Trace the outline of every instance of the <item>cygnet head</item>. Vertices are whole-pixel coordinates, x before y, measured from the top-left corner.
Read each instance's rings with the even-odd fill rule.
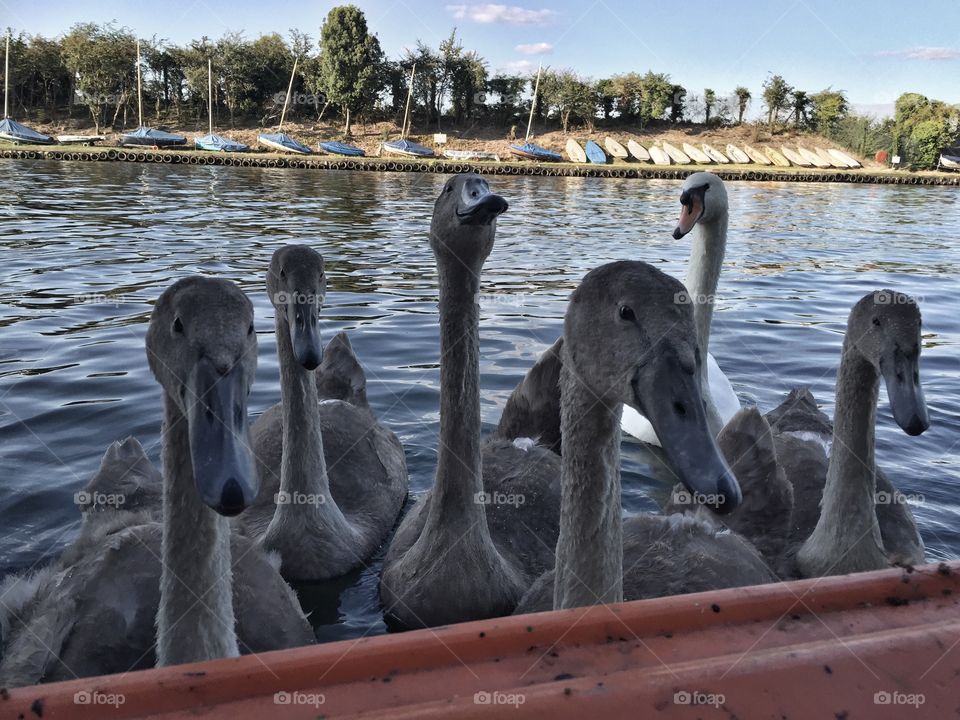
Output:
[[[477,174],[459,174],[448,179],[435,203],[430,235],[430,244],[438,260],[454,260],[473,270],[478,269],[492,250],[495,234],[497,217],[508,209],[508,202],[499,195],[492,193],[486,180]]]
[[[894,417],[899,426],[909,435],[919,435],[929,427],[929,418],[920,381],[919,365],[921,349],[921,313],[915,300],[908,295],[887,289],[871,292],[858,301],[850,313],[846,336],[848,345],[854,348],[875,367],[884,380]]]
[[[250,450],[247,420],[247,399],[257,365],[257,342],[253,324],[253,307],[246,295],[233,283],[219,279],[195,276],[179,280],[160,296],[152,313],[146,339],[148,361],[153,374],[186,419],[196,489],[205,504],[222,515],[237,515],[257,496],[258,483]]]
[[[686,300],[684,285],[645,262],[621,261],[604,265],[588,273],[572,296],[564,319],[565,363],[596,400],[612,408],[621,402],[630,405],[650,420],[678,480],[684,483],[700,502],[722,513],[732,511],[741,500],[737,481],[722,457],[708,428],[700,384],[701,355],[697,347],[692,308]]]
[[[268,295],[278,317],[286,321],[295,359],[305,370],[314,371],[320,364],[323,357],[322,340],[319,325],[319,316],[326,295],[326,280],[323,257],[307,245],[289,245],[277,249],[272,256],[266,279]]]

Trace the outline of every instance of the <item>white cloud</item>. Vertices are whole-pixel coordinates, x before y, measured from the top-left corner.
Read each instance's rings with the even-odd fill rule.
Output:
[[[953,60],[960,59],[960,48],[936,47],[915,47],[897,50],[882,51],[877,53],[878,56],[889,57],[897,57],[912,60]]]
[[[549,9],[532,10],[516,6],[511,6],[496,4],[482,4],[480,5],[448,5],[447,9],[457,19],[465,19],[484,24],[499,23],[513,25],[535,25],[547,23],[556,13]]]
[[[540,43],[526,44],[520,44],[515,47],[515,51],[523,54],[532,55],[549,54],[553,52],[553,45],[545,42],[538,42]]]
[[[514,74],[521,75],[532,73],[538,67],[534,63],[528,60],[521,60],[508,62],[504,65],[504,69],[509,72]]]

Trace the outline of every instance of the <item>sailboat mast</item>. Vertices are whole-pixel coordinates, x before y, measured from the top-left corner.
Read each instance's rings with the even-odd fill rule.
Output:
[[[282,127],[284,122],[285,116],[289,102],[299,57],[298,59],[298,55],[295,59],[293,70],[290,79],[287,92],[285,98],[283,109],[281,115],[278,131],[282,131]]]
[[[213,135],[213,118],[212,95],[212,61],[208,56],[208,105],[209,127],[209,134]]]
[[[138,105],[138,126],[143,128],[142,109],[142,96],[141,73],[140,60],[141,62],[140,47],[140,42],[138,38],[137,43],[137,57],[136,61],[137,69],[137,83]]]
[[[6,39],[5,69],[4,78],[4,119],[7,119],[8,115],[8,93],[9,71],[9,56],[10,32],[8,31]]]
[[[408,95],[406,103],[403,125],[401,133],[401,140],[405,138],[408,128],[408,119],[410,111],[413,87],[416,65],[415,62],[412,67],[408,90]]]
[[[531,108],[525,140],[525,142],[529,142],[530,134],[531,134],[532,122],[534,114],[541,75],[542,67],[542,61],[538,68],[538,69],[533,96],[531,104]]]

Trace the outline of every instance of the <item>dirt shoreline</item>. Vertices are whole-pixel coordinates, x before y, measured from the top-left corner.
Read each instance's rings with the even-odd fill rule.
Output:
[[[929,172],[920,173],[872,169],[811,171],[805,168],[772,168],[753,165],[678,165],[664,166],[622,161],[605,165],[562,163],[456,161],[394,158],[349,158],[325,155],[299,155],[272,153],[217,153],[193,150],[166,149],[162,150],[105,147],[35,146],[0,146],[0,158],[63,161],[112,161],[167,164],[209,165],[263,168],[290,168],[320,170],[349,170],[387,172],[477,173],[489,175],[527,175],[561,177],[636,179],[682,179],[693,172],[707,169],[730,181],[826,182],[879,184],[960,186],[960,174]]]
[[[872,158],[864,158],[815,133],[787,128],[771,135],[765,126],[754,124],[725,127],[706,127],[694,124],[671,125],[655,124],[644,130],[628,125],[594,128],[572,128],[567,132],[557,129],[535,128],[530,141],[567,157],[565,148],[568,138],[574,138],[582,143],[587,139],[593,139],[602,146],[605,137],[610,136],[625,145],[631,139],[646,147],[667,142],[679,147],[686,141],[698,148],[707,142],[725,154],[728,142],[740,146],[747,144],[761,150],[767,147],[780,151],[781,146],[837,148],[856,158],[867,168],[882,169]],[[482,151],[498,154],[502,161],[512,162],[517,160],[508,154],[508,144],[523,141],[526,126],[509,128],[486,125],[476,125],[438,130],[415,125],[408,138],[439,152],[445,149]],[[400,127],[392,121],[366,125],[355,124],[350,143],[364,150],[368,157],[377,157],[382,142],[400,137]],[[342,126],[326,123],[300,122],[285,122],[283,131],[316,151],[321,140],[344,140]],[[239,127],[233,129],[215,126],[213,132],[249,145],[252,150],[270,152],[258,143],[257,137],[260,133],[277,131],[275,127]],[[145,125],[188,137],[188,147],[192,148],[194,138],[208,134],[207,124],[166,124],[152,117]],[[92,134],[94,129],[87,124],[72,122],[65,123],[27,124],[40,132],[54,136],[62,134]],[[108,132],[105,145],[118,145],[121,132]],[[434,145],[434,133],[446,133],[447,144]],[[704,167],[725,167],[712,163]]]

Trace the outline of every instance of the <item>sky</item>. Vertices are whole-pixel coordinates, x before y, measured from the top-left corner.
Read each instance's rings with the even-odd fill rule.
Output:
[[[960,1],[956,0],[779,0],[683,0],[679,2],[612,0],[518,0],[495,3],[407,0],[353,0],[366,13],[369,29],[378,35],[384,51],[394,59],[421,40],[435,49],[455,26],[465,48],[478,50],[493,71],[534,72],[539,62],[555,68],[570,68],[593,79],[627,71],[662,71],[696,95],[709,86],[723,97],[742,84],[759,99],[762,81],[771,73],[782,74],[789,84],[812,93],[828,87],[845,91],[857,110],[879,115],[891,113],[893,100],[904,91],[914,91],[951,103],[960,103]],[[77,22],[114,20],[143,37],[156,36],[179,44],[206,35],[215,39],[228,31],[243,31],[249,39],[273,31],[286,35],[294,27],[317,38],[325,15],[337,2],[292,3],[282,12],[254,0],[169,0],[163,4],[114,0],[42,0],[35,4],[0,0],[0,27],[55,37]],[[751,115],[760,112],[760,101],[754,100]]]

